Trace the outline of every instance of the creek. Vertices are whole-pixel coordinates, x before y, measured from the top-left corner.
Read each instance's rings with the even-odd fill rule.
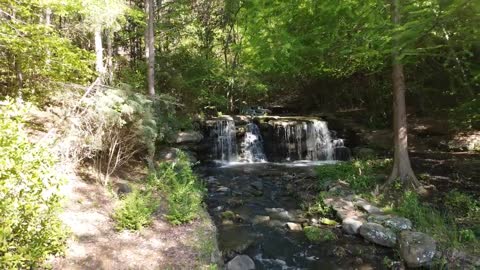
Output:
[[[210,158],[216,162],[205,162],[197,170],[207,184],[208,192],[206,203],[218,229],[218,242],[226,263],[237,254],[245,254],[254,260],[257,269],[382,269],[387,267],[383,264],[384,257],[393,258],[392,250],[370,244],[358,237],[343,234],[338,226],[316,225],[330,231],[335,239],[313,242],[309,241],[302,229],[292,230],[286,223],[307,226],[315,221],[305,213],[304,199],[301,193],[296,192],[295,184],[298,179],[315,183],[315,167],[338,162],[335,158],[344,157],[345,147],[342,140],[334,137],[334,132],[328,130],[327,123],[316,119],[271,119],[267,121],[254,120],[243,123],[243,128],[238,126],[232,119],[224,117],[214,121],[206,132],[211,148]]]

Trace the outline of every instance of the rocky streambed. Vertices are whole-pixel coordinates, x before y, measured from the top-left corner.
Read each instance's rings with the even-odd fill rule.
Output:
[[[248,269],[253,266],[258,269],[387,269],[392,266],[385,263],[394,260],[394,251],[390,248],[373,244],[360,237],[343,232],[340,224],[325,222],[331,225],[324,224],[317,218],[308,216],[302,207],[302,203],[309,200],[293,190],[302,190],[294,186],[297,179],[315,178],[314,167],[311,163],[259,163],[255,164],[240,164],[220,167],[206,166],[199,169],[199,173],[206,179],[208,190],[207,205],[218,229],[218,242],[228,269]],[[307,237],[313,231],[315,235]],[[301,181],[305,183],[313,181]]]

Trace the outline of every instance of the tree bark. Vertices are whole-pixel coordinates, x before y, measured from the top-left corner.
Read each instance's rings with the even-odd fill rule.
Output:
[[[110,86],[113,82],[114,67],[113,66],[113,31],[109,28],[106,33],[107,52],[106,63],[107,81]]]
[[[387,183],[387,185],[399,180],[404,186],[411,186],[416,189],[420,187],[420,184],[415,175],[411,166],[408,151],[407,118],[405,99],[406,88],[403,67],[400,57],[400,50],[399,41],[396,33],[395,32],[392,56],[392,73],[393,95],[393,113],[394,149],[394,162],[393,169]],[[399,0],[392,0],[392,19],[395,26],[400,25],[400,11]]]
[[[154,32],[154,13],[155,5],[154,7],[155,0],[145,0],[145,6],[148,17],[147,19],[146,40],[147,60],[148,65],[147,70],[148,92],[151,98],[155,97],[154,72],[155,63]]]
[[[105,71],[103,61],[103,50],[101,28],[97,27],[94,32],[95,45],[96,61],[96,71],[101,75],[102,77]]]

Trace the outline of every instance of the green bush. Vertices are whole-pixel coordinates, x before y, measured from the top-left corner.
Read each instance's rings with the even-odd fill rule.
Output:
[[[307,206],[306,209],[306,214],[310,216],[333,217],[334,216],[334,212],[333,208],[325,204],[324,200],[325,196],[324,192],[321,192],[317,197],[314,203]]]
[[[407,191],[400,200],[400,204],[393,210],[400,215],[410,219],[413,223],[416,229],[431,235],[439,242],[452,246],[457,246],[465,242],[470,242],[470,237],[471,235],[459,229],[452,216],[449,215],[429,206],[424,205],[421,203],[417,194],[411,191]]]
[[[448,193],[445,198],[445,205],[447,209],[450,213],[456,217],[473,218],[477,218],[480,214],[480,206],[479,202],[467,194],[454,190]]]
[[[0,235],[0,265],[2,269],[27,269],[40,267],[47,256],[61,253],[64,249],[67,233],[57,215],[60,205],[59,188],[62,182],[55,172],[55,158],[46,146],[29,142],[23,126],[23,117],[27,109],[21,107],[8,100],[0,104]]]
[[[159,164],[153,174],[151,174],[149,182],[152,187],[162,191],[167,195],[168,211],[167,218],[172,224],[177,225],[188,222],[197,218],[201,209],[204,190],[203,186],[198,180],[192,170],[185,154],[181,153],[180,152],[178,161],[174,162],[164,162]]]
[[[462,104],[456,108],[451,111],[450,116],[450,123],[458,129],[471,129],[475,130],[480,128],[480,96],[477,97]]]
[[[131,230],[138,230],[150,224],[152,220],[152,216],[154,212],[155,212],[159,205],[157,198],[154,197],[151,192],[142,192],[135,190],[131,193],[130,193],[121,200],[120,206],[116,209],[113,217],[117,224],[116,227],[120,230],[124,229]]]
[[[323,188],[333,181],[342,180],[349,184],[353,191],[360,193],[371,192],[378,183],[375,173],[386,168],[390,164],[390,160],[386,159],[384,160],[355,160],[348,162],[343,162],[335,164],[330,164],[319,166],[316,170],[319,180],[320,187]]]

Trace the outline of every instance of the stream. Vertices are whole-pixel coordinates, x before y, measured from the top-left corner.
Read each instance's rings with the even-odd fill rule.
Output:
[[[289,183],[294,179],[315,177],[314,167],[320,165],[336,161],[322,161],[306,162],[272,163],[235,163],[221,166],[203,165],[198,170],[203,179],[206,179],[208,190],[207,203],[209,211],[214,220],[218,230],[218,243],[226,263],[237,254],[245,254],[254,260],[257,269],[387,269],[383,261],[385,257],[393,258],[393,250],[370,244],[360,238],[343,234],[337,226],[324,226],[332,231],[338,239],[316,243],[311,243],[305,236],[304,231],[291,231],[286,225],[287,221],[299,224],[306,224],[311,223],[302,211],[302,199],[291,192],[292,188]]]

